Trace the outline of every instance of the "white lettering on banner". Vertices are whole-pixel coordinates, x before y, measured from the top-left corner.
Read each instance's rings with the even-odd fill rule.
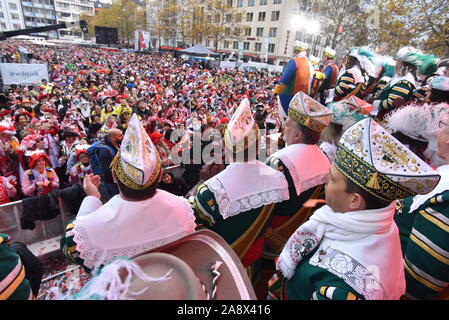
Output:
[[[25,84],[29,84],[40,83],[44,78],[47,82],[49,80],[48,75],[48,69],[47,64],[22,64],[4,63],[0,63],[0,70],[4,85],[19,84],[17,85]]]

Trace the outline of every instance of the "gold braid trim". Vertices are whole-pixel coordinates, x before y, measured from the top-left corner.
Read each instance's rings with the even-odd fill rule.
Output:
[[[123,184],[130,188],[134,190],[142,190],[153,184],[159,175],[161,169],[161,165],[160,161],[159,154],[157,154],[157,158],[156,165],[148,181],[143,185],[137,183],[132,180],[127,176],[122,164],[121,161],[120,150],[116,155],[111,163],[110,167],[114,170],[117,177]]]
[[[257,123],[255,123],[249,134],[239,141],[234,146],[231,140],[230,136],[230,132],[227,128],[224,136],[225,144],[230,151],[231,149],[234,153],[238,153],[248,149],[253,145],[255,144],[259,137],[260,133]]]
[[[305,114],[291,108],[289,108],[288,113],[288,117],[289,117],[296,122],[316,132],[321,133],[327,125],[320,122],[313,118],[306,115]]]
[[[385,175],[379,172],[370,164],[355,155],[343,145],[339,144],[336,154],[335,163],[338,170],[354,183],[373,196],[386,202],[390,202],[397,199],[401,199],[416,195],[416,193],[397,183]]]

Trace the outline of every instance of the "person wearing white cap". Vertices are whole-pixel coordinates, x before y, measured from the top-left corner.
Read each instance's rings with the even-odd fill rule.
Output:
[[[284,127],[284,140],[288,146],[274,153],[265,163],[283,173],[288,183],[290,199],[276,205],[273,211],[273,216],[266,234],[266,246],[264,251],[265,265],[275,267],[271,262],[279,255],[286,241],[296,229],[305,219],[307,209],[303,209],[303,204],[310,198],[316,198],[322,190],[330,165],[328,158],[318,146],[321,132],[332,120],[333,114],[325,107],[300,91],[295,95],[290,104],[287,120]]]
[[[406,47],[399,50],[395,57],[396,63],[396,74],[390,82],[381,92],[377,98],[373,103],[374,108],[371,114],[381,120],[389,112],[400,107],[410,100],[414,99],[414,93],[418,85],[418,75],[428,76],[437,71],[437,65],[436,58],[431,55],[426,55],[414,48],[410,47]]]
[[[251,112],[249,99],[245,98],[232,116],[224,134],[225,150],[231,162],[226,169],[198,186],[196,195],[192,200],[198,225],[203,225],[211,230],[216,232],[228,242],[240,258],[251,279],[256,283],[261,264],[264,241],[263,236],[275,204],[289,199],[288,182],[282,173],[256,160],[260,143],[260,132]]]
[[[306,42],[296,41],[294,47],[294,58],[289,61],[284,70],[283,75],[273,91],[275,94],[279,95],[280,106],[283,107],[279,111],[285,118],[288,113],[289,104],[295,94],[301,91],[309,95],[315,70],[307,57],[307,52],[308,46]]]
[[[361,48],[352,48],[347,55],[346,70],[341,71],[338,79],[335,88],[328,99],[329,103],[332,97],[334,102],[349,98],[353,96],[361,97],[364,86],[368,81],[370,76],[374,76],[377,70],[375,66],[374,59],[375,55],[369,48],[363,47]]]
[[[336,51],[329,47],[326,47],[324,51],[324,65],[321,72],[325,75],[325,79],[321,83],[318,92],[320,96],[320,103],[325,105],[326,99],[326,91],[334,88],[336,84],[338,73],[339,75],[339,68],[335,63],[334,59],[336,55]]]
[[[277,261],[277,269],[281,272],[270,280],[270,298],[284,298],[302,300],[397,300],[404,295],[406,287],[404,272],[404,265],[398,228],[394,221],[395,207],[395,200],[432,191],[439,182],[441,176],[403,145],[372,119],[366,118],[349,127],[340,139],[335,161],[330,168],[326,184],[326,205],[315,211],[308,221],[299,227],[289,239]]]
[[[111,167],[114,179],[121,193],[115,196],[102,206],[98,189],[99,177],[87,175],[84,179],[84,187],[87,197],[83,200],[76,219],[68,224],[66,231],[66,237],[61,240],[61,247],[64,253],[71,261],[82,265],[88,270],[100,267],[115,257],[122,256],[131,258],[152,249],[178,239],[194,231],[196,226],[193,211],[187,200],[173,195],[157,188],[162,176],[161,159],[154,145],[139,120],[135,113],[129,123],[119,151],[112,162]]]

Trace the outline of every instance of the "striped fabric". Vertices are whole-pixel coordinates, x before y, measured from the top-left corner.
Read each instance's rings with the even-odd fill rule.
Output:
[[[413,84],[406,80],[402,80],[397,83],[391,87],[387,86],[381,93],[379,97],[380,102],[379,107],[380,111],[391,111],[395,108],[394,106],[394,102],[399,99],[403,99],[406,102],[410,100],[413,96],[413,93],[415,88]]]
[[[406,282],[407,282],[406,297],[410,299],[428,299],[437,298],[445,290],[449,287],[449,190],[430,199],[420,207],[418,208],[416,213],[408,213],[406,205],[402,210],[402,214],[415,214],[415,215],[406,246],[403,242],[403,248]],[[397,221],[399,227],[402,225]]]
[[[383,90],[388,84],[388,83],[385,79],[381,79],[377,84],[376,86],[372,92],[373,96],[373,100],[377,100]]]
[[[0,300],[33,300],[33,295],[28,281],[25,277],[25,269],[17,253],[8,246],[11,240],[9,236],[5,234],[0,234]]]
[[[312,299],[310,300],[361,300],[360,298],[353,293],[347,290],[341,288],[330,286],[321,286],[318,291],[315,291],[312,295]]]
[[[351,96],[354,95],[358,97],[361,88],[361,84],[357,85],[356,86],[354,78],[352,74],[348,72],[347,72],[343,74],[343,75],[337,82],[335,87],[334,96],[334,101],[338,101]]]

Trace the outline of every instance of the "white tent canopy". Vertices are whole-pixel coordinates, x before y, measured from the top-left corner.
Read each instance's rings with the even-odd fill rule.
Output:
[[[209,55],[213,56],[220,55],[216,53],[211,51],[200,44],[197,44],[189,48],[178,51],[185,54],[196,55]]]

